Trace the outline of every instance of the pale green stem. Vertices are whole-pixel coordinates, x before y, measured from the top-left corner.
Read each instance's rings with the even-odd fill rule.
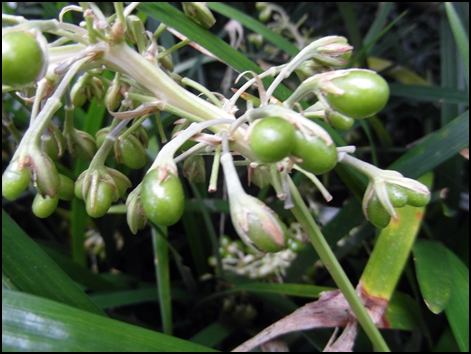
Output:
[[[215,151],[214,158],[211,171],[210,182],[208,188],[208,192],[213,193],[211,192],[216,192],[217,188],[217,183],[219,172],[220,161],[221,147],[217,147]]]

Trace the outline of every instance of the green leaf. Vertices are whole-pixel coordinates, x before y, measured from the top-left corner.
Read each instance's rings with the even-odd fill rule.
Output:
[[[450,265],[451,271],[452,283],[451,296],[447,308],[445,309],[445,313],[460,350],[464,352],[469,352],[469,270],[466,266],[454,253],[447,249],[448,260]]]
[[[250,291],[254,292],[275,293],[294,296],[305,297],[311,297],[318,298],[320,293],[320,292],[334,290],[333,288],[310,285],[302,284],[288,284],[268,283],[251,282],[247,283],[237,283],[235,287],[231,290],[238,291]]]
[[[393,293],[385,313],[385,316],[391,326],[392,329],[408,330],[411,331],[420,329],[422,315],[421,315],[419,306],[415,300],[406,294],[397,291]]]
[[[2,351],[65,352],[63,351],[114,352],[132,351],[137,352],[149,351],[158,352],[169,352],[173,351],[186,352],[215,351],[210,348],[201,346],[181,339],[100,316],[59,303],[32,295],[10,290],[2,290]]]
[[[450,88],[436,87],[432,87],[420,85],[406,85],[397,83],[393,83],[389,85],[390,87],[390,93],[392,96],[405,97],[423,101],[438,102],[460,104],[469,104],[469,96],[466,91]]]
[[[261,34],[266,39],[283,51],[293,56],[299,53],[299,49],[282,36],[274,32],[262,23],[242,12],[223,3],[217,2],[206,2],[207,6],[212,10],[232,19],[239,21],[241,24],[255,33]]]
[[[14,222],[6,212],[2,209],[2,280],[6,279],[8,283],[15,289],[43,297],[76,307],[93,313],[103,315],[96,305],[80,289],[34,241]]]
[[[429,135],[417,145],[412,148],[387,168],[389,169],[396,170],[411,178],[415,178],[433,169],[453,156],[463,149],[469,146],[469,110],[462,114],[451,121],[439,130]]]
[[[450,299],[452,283],[451,272],[445,247],[441,243],[425,240],[418,240],[413,248],[414,259],[418,283],[424,300],[427,306],[433,313],[437,314],[445,309]]]
[[[381,230],[380,234],[362,275],[361,280],[364,289],[368,296],[378,297],[389,301],[402,273],[419,229],[424,215],[425,207],[414,207],[407,205],[403,207],[396,209],[397,215],[397,219],[392,219],[387,227]],[[431,188],[434,175],[430,172],[418,180],[423,183],[429,188]]]
[[[451,2],[445,2],[445,8],[454,37],[462,58],[464,65],[464,67],[468,89],[469,92],[469,42],[467,34],[464,28],[460,18],[457,13],[453,6]]]

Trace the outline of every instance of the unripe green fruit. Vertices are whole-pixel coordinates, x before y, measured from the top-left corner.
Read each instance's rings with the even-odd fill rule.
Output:
[[[414,190],[409,189],[405,189],[406,192],[408,197],[408,201],[407,204],[416,207],[422,207],[426,205],[430,202],[431,197],[430,193],[426,194],[414,191]]]
[[[379,228],[385,228],[389,224],[391,217],[386,210],[382,205],[375,193],[369,201],[367,209],[368,219],[373,225]]]
[[[138,169],[143,168],[147,161],[147,156],[145,151],[141,143],[135,135],[129,134],[124,140],[118,139],[118,147],[115,152],[116,157],[117,161],[132,169]]]
[[[306,135],[297,129],[295,133],[294,145],[291,154],[293,156],[302,159],[302,162],[296,163],[301,167],[307,171],[316,174],[322,174],[330,171],[337,165],[337,153],[335,144],[333,142],[329,147],[322,138],[312,135]]]
[[[26,167],[19,171],[18,162],[13,160],[8,166],[4,172],[2,176],[2,194],[6,199],[11,200],[15,200],[22,192],[26,190],[31,179],[31,175],[29,169]]]
[[[330,81],[345,92],[339,96],[328,92],[325,97],[332,109],[348,117],[359,119],[373,116],[384,108],[389,98],[389,87],[387,82],[379,75],[373,71],[358,69],[350,69],[347,75],[334,78]]]
[[[33,82],[37,79],[41,72],[44,61],[44,56],[40,46],[32,34],[25,32],[10,32],[2,36],[2,84],[13,86],[24,86]]]
[[[170,173],[164,181],[159,182],[159,169],[154,169],[146,174],[142,183],[141,192],[141,204],[148,220],[156,224],[167,226],[173,225],[180,220],[184,210],[184,193],[180,179],[176,176]]]
[[[249,140],[249,144],[253,152],[259,161],[265,163],[271,163],[279,161],[289,155],[293,147],[295,127],[285,119],[277,117],[266,117],[255,122],[255,124],[250,134]]]
[[[408,197],[407,193],[404,188],[400,186],[388,183],[386,183],[386,187],[388,192],[388,195],[392,205],[396,208],[404,207],[408,202]]]
[[[114,190],[112,186],[105,182],[99,182],[97,188],[97,192],[95,197],[93,200],[91,193],[91,189],[89,189],[88,194],[86,200],[86,210],[89,216],[94,218],[98,218],[104,216],[108,211],[112,203]]]
[[[53,214],[57,207],[58,206],[59,198],[57,195],[52,198],[46,195],[44,198],[38,193],[34,198],[32,206],[32,210],[35,215],[40,218],[44,218],[48,217]]]

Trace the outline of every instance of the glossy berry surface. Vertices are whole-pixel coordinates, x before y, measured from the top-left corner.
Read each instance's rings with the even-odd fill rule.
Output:
[[[373,195],[368,203],[367,211],[368,219],[373,225],[379,228],[385,228],[389,224],[391,217],[386,210],[382,205],[375,193],[375,195]]]
[[[180,179],[176,176],[170,173],[164,181],[159,181],[159,173],[158,169],[154,169],[146,174],[142,183],[141,192],[141,204],[149,221],[159,225],[169,226],[174,224],[179,221],[183,213],[184,207],[184,193]]]
[[[263,163],[271,163],[279,161],[286,157],[290,153],[293,146],[295,129],[293,125],[285,119],[276,117],[267,117],[256,122],[250,135],[249,140],[249,144],[256,157]]]
[[[324,140],[319,137],[312,135],[306,135],[298,130],[295,133],[294,145],[292,150],[291,155],[303,161],[299,162],[295,162],[302,168],[314,174],[322,174],[330,171],[337,165],[337,154],[336,147],[333,142],[329,147]]]
[[[42,50],[33,35],[26,32],[10,32],[2,36],[2,84],[14,86],[23,86],[32,83],[40,74],[44,60]]]
[[[335,95],[331,93],[326,93],[325,98],[333,110],[349,117],[358,119],[370,117],[374,115],[383,109],[389,98],[389,88],[388,84],[381,76],[374,72],[367,70],[355,69],[351,69],[347,75],[338,77],[331,80],[333,84],[345,92],[340,95]]]

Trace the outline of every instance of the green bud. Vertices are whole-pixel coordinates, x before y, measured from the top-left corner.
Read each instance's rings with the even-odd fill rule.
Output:
[[[204,29],[208,29],[214,25],[216,21],[213,15],[209,9],[204,2],[182,2],[183,11],[188,17]]]
[[[72,200],[74,197],[74,184],[73,180],[66,176],[62,174],[59,174],[60,185],[59,186],[58,198],[62,200]]]
[[[117,201],[120,197],[123,197],[127,189],[131,187],[133,185],[132,184],[128,177],[127,177],[122,173],[118,170],[107,167],[105,167],[105,168],[107,172],[112,178],[115,183],[117,192],[114,193],[113,202]]]
[[[118,138],[117,142],[115,145],[115,156],[118,163],[121,163],[128,167],[132,169],[139,169],[145,166],[147,159],[147,155],[145,150],[141,143],[135,135],[131,134],[126,136],[124,139]]]
[[[173,60],[171,54],[168,54],[163,57],[159,59],[159,63],[166,69],[171,72],[173,72],[174,68]],[[160,52],[162,52],[166,50],[163,46],[158,46],[159,53]]]
[[[95,141],[93,137],[88,133],[83,131],[77,130],[74,127],[72,135],[65,131],[65,137],[67,141],[67,145],[70,152],[72,156],[88,161],[92,160],[97,150]]]
[[[44,153],[35,151],[32,151],[29,157],[29,163],[30,167],[33,172],[33,181],[36,188],[40,194],[44,196],[47,195],[51,197],[54,197],[58,194],[60,182],[58,173],[55,165],[51,158]]]
[[[126,201],[127,211],[126,217],[128,225],[132,233],[135,234],[147,224],[147,218],[142,207],[140,200],[140,185],[134,191],[130,193]]]
[[[183,168],[183,176],[188,179],[189,183],[204,183],[206,180],[206,171],[204,159],[201,155],[191,155],[184,161]]]
[[[41,150],[47,153],[49,157],[55,161],[59,159],[63,154],[65,150],[66,142],[65,144],[65,139],[62,133],[56,125],[50,124],[47,129],[47,133],[41,135]]]

